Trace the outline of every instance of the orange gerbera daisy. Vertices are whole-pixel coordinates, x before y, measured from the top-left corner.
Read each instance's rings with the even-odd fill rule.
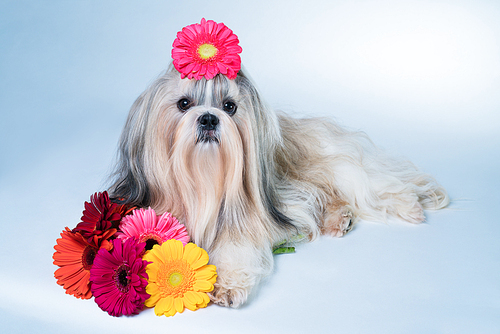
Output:
[[[155,245],[152,250],[145,254],[143,259],[151,263],[145,268],[149,278],[146,292],[152,296],[144,303],[148,307],[155,307],[155,314],[159,316],[161,315],[172,316],[177,312],[182,313],[186,307],[193,311],[207,306],[210,301],[207,293],[213,290],[217,275],[215,265],[207,265],[209,258],[207,252],[191,242],[184,246],[182,242],[174,239],[164,241],[161,245]]]
[[[112,249],[112,245],[107,239],[117,230],[111,230],[103,236],[95,237],[94,242],[90,243],[79,232],[73,232],[67,227],[61,234],[61,238],[57,239],[57,243],[53,248],[57,251],[53,254],[54,264],[61,267],[55,271],[54,275],[59,285],[63,286],[67,293],[81,299],[89,299],[92,295],[89,282],[90,272],[95,256],[100,248],[104,248],[108,250]]]

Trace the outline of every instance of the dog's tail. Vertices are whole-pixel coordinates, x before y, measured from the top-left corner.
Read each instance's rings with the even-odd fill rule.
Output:
[[[446,207],[450,203],[450,199],[446,190],[431,176],[427,174],[423,173],[417,176],[412,182],[416,187],[416,192],[419,198],[418,200],[424,209],[434,210],[438,210]]]

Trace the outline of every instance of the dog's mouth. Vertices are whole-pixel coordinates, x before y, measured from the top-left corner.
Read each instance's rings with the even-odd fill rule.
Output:
[[[220,140],[218,134],[216,130],[206,130],[200,129],[198,132],[196,139],[196,144],[203,143],[214,143],[219,145],[220,144]]]

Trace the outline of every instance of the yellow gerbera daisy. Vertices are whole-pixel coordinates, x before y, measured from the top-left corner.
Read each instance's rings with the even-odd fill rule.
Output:
[[[147,265],[146,272],[149,278],[146,292],[152,296],[144,302],[146,307],[155,307],[155,314],[158,316],[162,315],[171,316],[178,312],[181,313],[187,308],[193,311],[207,306],[210,301],[207,292],[212,291],[217,277],[216,268],[214,265],[208,265],[209,258],[206,251],[192,243],[183,246],[182,242],[174,239],[164,241],[161,245],[156,245],[148,252],[144,255],[143,259],[151,263]]]

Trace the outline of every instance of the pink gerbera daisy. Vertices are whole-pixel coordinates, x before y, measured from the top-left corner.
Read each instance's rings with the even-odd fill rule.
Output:
[[[120,228],[120,232],[117,233],[118,238],[125,240],[132,238],[141,243],[145,241],[146,245],[145,250],[150,250],[154,245],[159,244],[161,245],[165,240],[175,239],[181,241],[184,245],[189,242],[190,238],[184,225],[179,223],[176,218],[167,212],[161,215],[157,215],[153,209],[144,209],[140,208],[133,211],[131,215],[125,216],[121,222]]]
[[[137,314],[143,307],[145,302],[150,296],[146,291],[147,282],[148,276],[146,272],[147,261],[142,260],[141,256],[144,250],[145,243],[137,244],[135,240],[130,239],[123,242],[119,238],[113,241],[113,250],[110,252],[105,249],[100,249],[94,260],[90,273],[91,290],[96,302],[102,310],[108,312],[111,316],[116,316]]]
[[[198,80],[204,77],[208,80],[214,77],[219,73],[226,75],[230,79],[235,79],[241,67],[241,60],[239,54],[243,49],[238,45],[239,41],[237,36],[226,26],[222,23],[217,23],[211,20],[206,21],[203,17],[200,24],[194,24],[184,27],[181,31],[177,33],[177,37],[173,43],[172,55],[174,67],[181,73],[181,78],[195,79]]]

